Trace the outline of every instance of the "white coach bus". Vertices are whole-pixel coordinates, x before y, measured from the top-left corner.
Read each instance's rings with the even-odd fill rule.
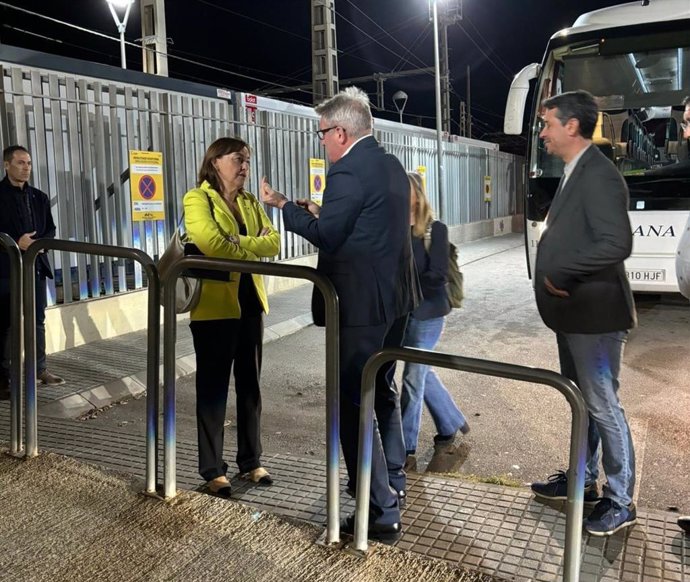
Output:
[[[507,102],[504,131],[508,134],[521,134],[526,100],[532,78],[537,80],[529,123],[525,227],[528,268],[533,271],[537,245],[548,209],[563,171],[563,162],[549,155],[540,139],[540,102],[545,98],[571,90],[585,89],[594,95],[601,109],[593,141],[616,165],[624,176],[630,191],[630,218],[634,235],[633,251],[625,266],[633,290],[647,292],[677,292],[675,257],[678,242],[690,213],[690,160],[688,156],[688,141],[682,138],[683,99],[690,94],[690,0],[641,0],[582,14],[572,26],[553,35],[548,43],[542,63],[527,65],[513,80]]]

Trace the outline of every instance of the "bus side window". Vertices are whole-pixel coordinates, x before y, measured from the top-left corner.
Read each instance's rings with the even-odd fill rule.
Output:
[[[606,115],[610,125],[610,119],[607,114],[599,111],[597,121],[592,138],[593,142],[603,154],[611,160],[615,161],[614,149],[611,141],[612,140],[604,136],[605,127],[604,126],[604,116]]]
[[[666,129],[665,150],[667,157],[671,160],[678,161],[678,124],[675,118],[670,117]]]

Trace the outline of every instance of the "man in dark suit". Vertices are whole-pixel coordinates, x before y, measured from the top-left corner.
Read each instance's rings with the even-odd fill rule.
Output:
[[[0,232],[5,232],[15,240],[21,251],[25,251],[37,238],[55,238],[55,228],[50,209],[50,200],[46,194],[28,184],[31,172],[31,156],[25,148],[18,145],[7,147],[3,152],[3,158],[6,175],[0,183]],[[63,379],[50,373],[46,368],[45,336],[46,277],[53,278],[47,255],[41,252],[36,259],[36,317],[37,377],[42,383],[53,385],[65,383]],[[9,360],[8,353],[10,296],[9,291],[9,260],[6,254],[0,252],[0,357],[2,361],[0,368],[0,399],[9,399]]]
[[[535,272],[535,289],[538,308],[544,323],[556,332],[562,374],[577,383],[587,405],[589,414],[588,453],[585,477],[585,502],[597,503],[584,525],[589,534],[599,536],[609,535],[636,522],[633,494],[635,482],[635,458],[630,430],[618,395],[621,360],[629,329],[636,325],[635,305],[624,268],[624,261],[632,251],[632,234],[628,214],[628,189],[616,167],[592,143],[591,139],[597,122],[598,108],[592,96],[585,91],[574,91],[549,98],[542,102],[544,127],[540,135],[549,153],[565,161],[564,173],[546,219],[546,228],[539,243]],[[539,498],[565,499],[567,489],[567,476],[561,472],[544,483],[533,483],[532,489]],[[602,498],[598,499],[596,483],[599,471],[600,447],[602,463],[607,479]]]
[[[331,165],[327,176],[322,208],[304,199],[292,203],[262,180],[262,198],[265,203],[282,209],[286,229],[302,236],[319,249],[318,270],[333,282],[340,300],[340,438],[349,478],[348,488],[354,492],[356,484],[359,408],[362,370],[368,358],[383,347],[401,346],[408,315],[418,304],[419,289],[411,251],[409,223],[410,209],[410,188],[406,172],[397,158],[385,152],[372,135],[372,119],[368,96],[358,88],[348,88],[315,108],[320,120],[317,133],[324,146]],[[369,537],[381,540],[396,540],[401,534],[399,503],[405,496],[405,450],[401,425],[399,398],[393,380],[394,364],[381,369],[376,385],[375,410],[378,430],[374,430]],[[312,311],[316,325],[324,325],[324,308],[322,295],[316,289],[312,299]],[[343,532],[352,533],[354,528],[353,515],[342,523]]]

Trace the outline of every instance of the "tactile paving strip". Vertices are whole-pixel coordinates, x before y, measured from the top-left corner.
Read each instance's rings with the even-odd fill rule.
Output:
[[[527,490],[455,480],[433,476],[412,474],[409,478],[407,507],[403,512],[404,533],[397,547],[511,580],[548,582],[561,580],[565,523],[563,513],[535,501]],[[654,511],[638,511],[639,524],[608,538],[584,537],[581,571],[581,582],[655,582],[659,581],[690,582],[690,540],[676,527],[674,514]],[[326,518],[326,473],[324,460],[283,455],[264,455],[264,461],[275,479],[274,486],[266,487],[233,478],[233,498],[237,501],[284,516],[301,519],[323,525]],[[96,431],[87,423],[39,417],[40,448],[143,477],[145,450],[144,434],[135,434],[127,425],[120,430]],[[195,489],[202,483],[196,472],[196,445],[192,442],[178,442],[177,447],[178,488]],[[9,415],[7,402],[0,404],[0,438],[8,440]],[[340,500],[343,514],[354,510],[354,502],[343,493]],[[225,453],[233,460],[235,452],[230,446]],[[345,482],[341,466],[341,482],[344,492]]]

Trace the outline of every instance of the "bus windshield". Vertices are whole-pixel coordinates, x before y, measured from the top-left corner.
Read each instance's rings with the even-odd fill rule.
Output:
[[[543,68],[538,89],[539,101],[549,96],[576,89],[585,89],[594,95],[601,109],[592,142],[615,163],[628,182],[634,202],[646,209],[690,208],[690,164],[687,140],[683,139],[683,99],[690,94],[690,33],[681,35],[668,33],[621,38],[601,37],[556,47],[550,53]],[[537,114],[531,141],[532,162],[530,172],[532,178],[559,178],[564,170],[562,161],[548,154],[538,136],[541,125]]]

